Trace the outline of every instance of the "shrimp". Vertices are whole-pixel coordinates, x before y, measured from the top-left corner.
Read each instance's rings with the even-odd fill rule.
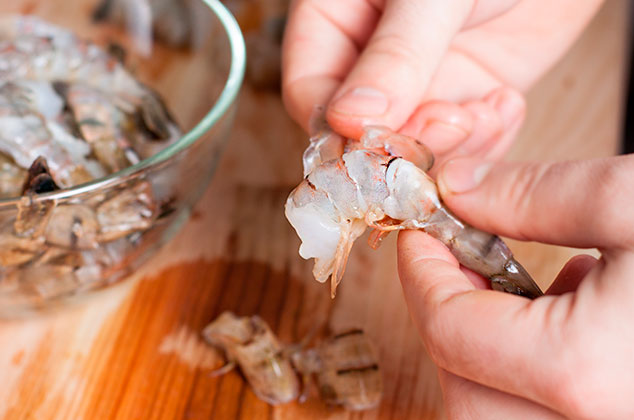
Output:
[[[285,214],[302,241],[299,252],[302,258],[315,258],[313,273],[317,281],[324,282],[331,277],[331,293],[333,297],[341,280],[352,245],[368,226],[374,229],[369,239],[370,245],[376,248],[383,237],[391,231],[405,229],[421,229],[446,245],[462,265],[490,279],[492,288],[532,298],[540,296],[542,292],[527,272],[514,258],[506,244],[497,236],[480,231],[459,220],[442,202],[435,183],[426,173],[434,162],[431,152],[415,140],[395,133],[385,127],[367,127],[360,142],[346,141],[324,128],[314,136],[304,159],[307,176],[291,193],[285,205]]]
[[[76,124],[81,135],[91,147],[93,153],[99,162],[111,172],[116,172],[140,161],[139,157],[129,143],[122,132],[121,125],[125,123],[126,116],[118,109],[98,90],[86,85],[74,84],[64,86],[57,84],[58,90],[64,92],[67,103],[74,115]]]
[[[99,238],[100,242],[110,242],[128,235],[134,232],[147,230],[152,227],[158,215],[158,207],[150,183],[146,181],[139,181],[138,183],[122,190],[112,197],[105,200],[96,208],[96,215],[100,228]]]
[[[66,248],[87,250],[96,249],[101,244],[117,240],[135,232],[144,231],[152,227],[157,216],[157,206],[152,193],[151,185],[146,181],[141,181],[117,192],[111,197],[107,198],[95,209],[89,206],[81,204],[61,204],[53,209],[44,234],[48,244]]]
[[[90,152],[90,148],[81,140],[75,138],[64,131],[58,123],[51,119],[45,119],[39,108],[41,103],[47,103],[52,100],[42,98],[55,93],[39,85],[37,89],[22,84],[6,83],[0,87],[0,151],[10,156],[16,164],[23,168],[28,168],[39,156],[46,156],[51,172],[62,187],[68,187],[90,181],[98,173],[92,174],[87,170],[88,165],[85,156]],[[49,109],[47,112],[56,112]]]
[[[36,257],[41,250],[45,240],[41,237],[35,239],[28,237],[21,237],[16,235],[11,232],[0,232],[0,266],[5,267],[20,265],[31,260]]]
[[[117,59],[94,44],[77,38],[73,33],[46,22],[34,16],[7,16],[0,19],[0,84],[20,80],[28,81],[77,83],[90,86],[100,91],[118,105],[130,112],[134,112],[136,108],[145,108],[149,102],[156,107],[156,94],[149,88],[134,78]],[[168,115],[167,109],[160,103],[162,114]]]
[[[20,167],[7,155],[0,152],[0,198],[16,197],[20,195],[22,188],[22,184],[26,176],[26,170]]]
[[[181,132],[158,93],[134,78],[117,59],[90,42],[82,41],[71,32],[31,16],[0,17],[0,192],[0,197],[18,197],[17,214],[8,212],[0,219],[0,284],[21,284],[38,296],[49,297],[96,285],[122,275],[125,259],[138,245],[143,232],[154,226],[162,211],[155,193],[156,180],[130,179],[116,187],[77,200],[48,197],[41,199],[37,195],[82,184],[135,164],[180,138]]]
[[[42,251],[45,241],[43,234],[51,214],[54,204],[50,203],[34,203],[31,198],[31,194],[53,191],[58,188],[50,176],[45,159],[37,159],[26,173],[26,179],[19,180],[17,193],[26,194],[18,205],[17,217],[13,220],[6,220],[0,227],[0,266],[6,267],[19,265],[31,261]]]
[[[96,207],[84,204],[65,203],[57,205],[54,201],[49,200],[41,201],[33,199],[33,195],[54,191],[59,189],[49,170],[46,159],[40,156],[33,163],[29,169],[27,178],[24,182],[22,199],[18,207],[18,213],[13,226],[13,232],[22,238],[37,238],[43,236],[47,245],[72,250],[94,250],[101,244],[117,240],[135,232],[147,230],[152,227],[158,214],[158,207],[154,198],[150,183],[143,179],[105,196],[100,196]]]
[[[131,103],[139,103],[147,91],[143,85],[135,80],[118,61],[94,44],[81,40],[69,31],[46,22],[35,16],[8,16],[0,18],[0,53],[3,59],[0,65],[0,83],[21,79],[47,81],[81,82],[123,98]]]

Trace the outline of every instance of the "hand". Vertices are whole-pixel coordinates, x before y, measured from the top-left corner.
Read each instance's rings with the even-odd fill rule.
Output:
[[[597,9],[602,1],[550,0],[462,0],[452,1],[418,0],[297,0],[292,5],[283,48],[283,94],[288,111],[306,129],[314,105],[329,104],[326,117],[335,130],[351,138],[359,138],[363,125],[370,123],[385,125],[418,138],[422,129],[435,123],[435,142],[429,145],[436,154],[454,155],[464,153],[486,155],[498,143],[482,144],[464,135],[473,120],[479,120],[500,131],[511,131],[520,125],[524,112],[522,96],[508,89],[495,91],[502,86],[525,90],[561,56]],[[431,100],[443,100],[465,105],[470,115],[466,120],[452,119],[455,109],[436,109],[430,114],[420,105]],[[502,115],[504,121],[489,120],[490,109],[473,107],[471,101],[487,96]],[[447,152],[463,143],[462,153]],[[502,146],[493,151],[498,156]]]
[[[561,417],[615,419],[634,418],[634,323],[634,223],[631,218],[634,213],[634,155],[555,164],[533,164],[487,163],[469,157],[448,162],[439,170],[438,183],[445,203],[461,218],[479,228],[513,238],[584,248],[596,247],[603,253],[600,261],[588,256],[576,256],[566,264],[544,297],[532,301],[518,296],[487,290],[483,279],[460,267],[456,260],[442,244],[419,231],[402,232],[399,237],[399,273],[409,309],[430,355],[438,367],[449,418],[557,418]]]

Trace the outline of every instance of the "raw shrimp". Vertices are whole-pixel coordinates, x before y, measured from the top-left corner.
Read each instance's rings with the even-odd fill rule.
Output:
[[[3,267],[8,267],[22,264],[31,260],[41,251],[44,244],[44,239],[41,237],[35,238],[18,236],[10,232],[5,232],[3,228],[0,234],[0,265]]]
[[[158,93],[134,78],[117,59],[90,42],[82,41],[71,32],[33,16],[0,16],[0,170],[0,198],[20,197],[16,202],[17,212],[5,212],[0,219],[0,287],[17,287],[28,294],[46,298],[76,291],[84,287],[91,288],[123,274],[126,258],[136,252],[143,232],[154,227],[162,209],[154,191],[157,182],[139,178],[126,179],[119,185],[71,199],[38,196],[63,188],[69,188],[126,168],[155,153],[181,137],[181,132]]]
[[[0,83],[21,79],[47,81],[81,82],[97,88],[105,92],[110,92],[134,104],[139,103],[147,91],[119,62],[94,44],[81,40],[70,32],[46,22],[35,16],[26,16],[8,15],[0,18],[0,53],[4,59],[0,62]]]
[[[95,209],[87,205],[79,204],[62,204],[55,207],[52,211],[44,234],[48,244],[63,247],[69,249],[82,249],[86,250],[95,249],[102,243],[110,242],[127,236],[132,233],[149,229],[155,221],[158,209],[152,193],[151,185],[146,181],[140,181],[134,185],[130,185],[107,198]]]
[[[62,187],[68,187],[90,181],[94,176],[88,171],[85,157],[90,151],[90,147],[81,140],[75,138],[68,134],[53,120],[45,119],[39,111],[38,104],[51,102],[52,100],[42,98],[55,94],[50,87],[50,92],[40,84],[37,89],[26,85],[13,83],[6,83],[0,87],[0,150],[11,157],[15,163],[23,168],[28,168],[39,156],[46,156],[52,173]],[[61,111],[61,102],[58,111],[47,111],[56,113]]]
[[[96,216],[100,227],[99,238],[99,242],[109,242],[126,236],[133,232],[142,231],[151,228],[157,217],[159,210],[152,191],[152,187],[148,181],[141,181],[122,190],[112,197],[103,201],[96,209]]]
[[[462,222],[445,207],[440,198],[435,184],[425,171],[430,169],[433,160],[430,152],[415,140],[395,133],[384,127],[367,127],[360,142],[346,142],[338,136],[323,129],[313,138],[304,160],[307,176],[291,193],[286,203],[285,214],[301,238],[300,255],[304,258],[315,258],[313,273],[316,279],[322,282],[331,277],[331,293],[333,297],[343,274],[348,256],[354,241],[369,227],[374,229],[369,243],[375,248],[383,236],[393,230],[408,229],[420,229],[444,243],[462,265],[490,279],[492,288],[533,298],[540,296],[542,292],[522,266],[516,261],[506,244],[497,236],[480,231]]]
[[[33,203],[31,195],[37,192],[46,192],[58,189],[50,176],[46,163],[44,159],[37,159],[26,174],[26,179],[19,180],[24,185],[18,184],[25,195],[18,205],[18,213],[15,221],[6,220],[0,228],[0,266],[7,267],[23,264],[35,258],[43,249],[45,242],[43,233],[54,205],[50,203]]]
[[[96,179],[106,173],[92,162],[85,162],[86,151],[91,149],[68,133],[64,104],[70,107],[74,115],[81,123],[72,128],[85,137],[101,160],[112,172],[135,163],[140,159],[131,152],[130,144],[138,150],[141,158],[145,158],[179,139],[182,133],[157,93],[137,80],[113,57],[94,44],[81,40],[70,32],[33,16],[0,16],[0,85],[2,89],[0,100],[0,114],[6,127],[0,127],[5,133],[20,134],[26,130],[33,131],[22,143],[29,152],[17,150],[19,157],[4,149],[24,169],[39,155],[46,156],[52,171],[63,188],[85,182],[84,180],[67,183],[58,173],[58,159],[41,148],[46,147],[41,140],[45,134],[57,140],[64,149]],[[60,161],[59,167],[72,168],[65,162]],[[18,115],[23,121],[16,121]]]
[[[19,196],[21,194],[22,184],[26,176],[26,171],[17,165],[15,163],[8,155],[0,152],[0,198],[6,198]]]
[[[91,147],[94,155],[109,172],[115,172],[141,161],[123,134],[121,127],[125,122],[126,116],[109,101],[107,97],[98,90],[86,85],[72,84],[62,87],[58,83],[58,89],[64,92],[67,103],[73,113],[79,131],[84,139]]]
[[[84,84],[97,89],[107,96],[120,107],[131,113],[138,109],[143,109],[149,103],[156,107],[156,94],[149,88],[135,79],[116,58],[107,53],[96,45],[78,38],[72,33],[33,16],[6,16],[0,18],[0,84],[18,80],[32,80],[42,82],[60,82]],[[163,115],[169,115],[166,109],[162,109]],[[165,106],[159,101],[158,105]]]
[[[96,208],[86,204],[67,203],[57,204],[51,200],[36,200],[33,195],[54,191],[59,188],[52,177],[45,158],[39,157],[30,168],[23,189],[23,196],[18,206],[18,213],[11,232],[4,239],[8,246],[13,244],[26,261],[26,256],[22,249],[31,249],[25,241],[29,240],[68,252],[72,250],[95,250],[102,244],[114,241],[136,232],[150,229],[158,216],[158,207],[153,196],[151,184],[144,180],[140,180],[124,189],[116,190],[106,196],[100,196]],[[12,235],[20,239],[9,239]]]

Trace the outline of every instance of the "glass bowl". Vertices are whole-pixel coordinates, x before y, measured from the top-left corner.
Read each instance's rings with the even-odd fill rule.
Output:
[[[187,18],[196,20],[195,42],[185,45],[171,45],[159,37],[155,29],[149,41],[139,37],[132,26],[113,21],[95,20],[102,0],[13,0],[0,3],[0,17],[10,14],[34,15],[51,23],[71,30],[80,37],[112,51],[113,46],[124,53],[126,68],[143,83],[159,93],[184,134],[180,139],[146,159],[111,175],[71,188],[43,194],[0,200],[0,315],[45,308],[121,281],[141,266],[161,245],[170,240],[189,217],[192,208],[205,190],[212,178],[232,126],[237,97],[245,70],[245,46],[239,27],[233,17],[218,0],[191,0],[185,3],[194,6]],[[105,231],[103,219],[118,218],[119,226],[137,217],[126,205],[136,201],[142,202],[152,211],[151,223],[141,229],[134,228],[98,242],[84,243],[80,240],[72,240],[64,246],[51,246],[47,240],[32,234],[21,237],[16,232],[16,221],[30,212],[45,230],[57,224],[64,213],[71,214],[81,207],[89,207],[100,214],[98,230]],[[173,0],[159,0],[166,4]]]

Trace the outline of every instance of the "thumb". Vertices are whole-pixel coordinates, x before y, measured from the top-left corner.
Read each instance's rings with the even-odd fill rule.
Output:
[[[634,230],[629,219],[634,203],[634,187],[630,181],[634,172],[634,155],[607,158],[555,163],[488,162],[472,158],[461,158],[450,161],[440,168],[437,180],[440,192],[447,206],[463,220],[481,229],[514,238],[582,248],[617,248],[632,247]]]
[[[398,269],[405,299],[413,320],[433,361],[442,369],[480,384],[551,406],[556,402],[555,383],[543,374],[548,371],[555,377],[565,374],[564,367],[553,355],[565,342],[561,317],[552,314],[568,313],[569,307],[565,301],[558,303],[553,296],[545,296],[532,301],[510,294],[477,290],[460,269],[458,263],[447,248],[435,239],[420,231],[402,231],[398,237]]]
[[[423,98],[429,84],[455,34],[466,25],[471,25],[493,17],[511,7],[516,0],[491,0],[485,1],[465,0],[453,1],[421,0],[388,0],[376,29],[346,79],[335,93],[328,109],[328,121],[336,131],[348,137],[360,138],[363,125],[375,124],[384,125],[396,130],[404,124]]]

